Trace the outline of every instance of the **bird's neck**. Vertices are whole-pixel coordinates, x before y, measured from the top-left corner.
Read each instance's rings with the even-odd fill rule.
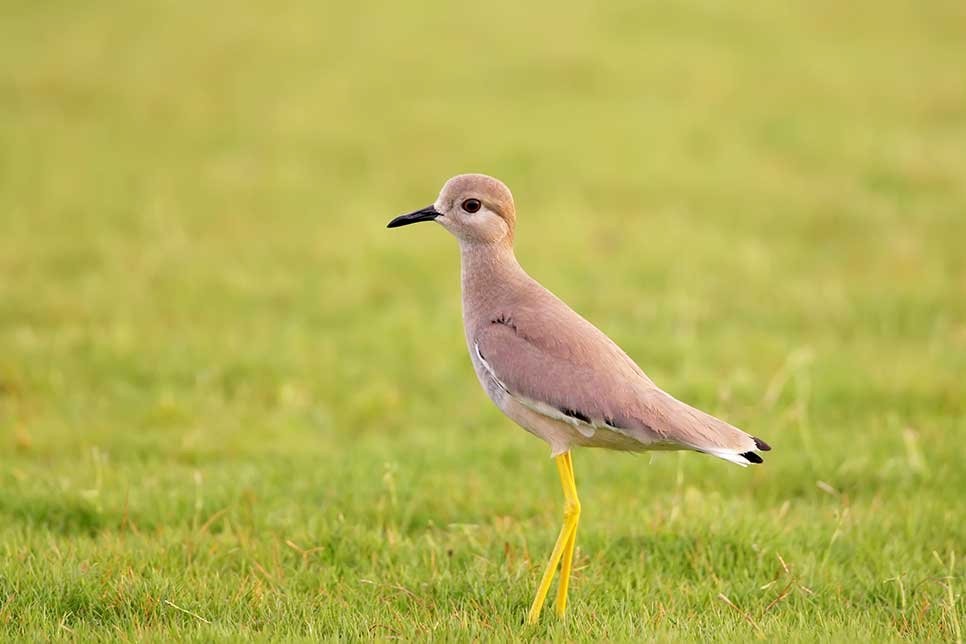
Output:
[[[507,243],[479,244],[463,242],[461,246],[461,285],[464,314],[465,319],[475,318],[479,314],[487,315],[489,310],[511,295],[516,288],[528,278],[517,260],[511,245]]]

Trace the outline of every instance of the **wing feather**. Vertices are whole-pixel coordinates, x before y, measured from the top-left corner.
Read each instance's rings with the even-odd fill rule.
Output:
[[[605,427],[630,435],[641,443],[644,449],[678,446],[707,452],[743,465],[742,458],[732,457],[756,449],[753,437],[708,414],[677,400],[657,387],[619,347],[581,317],[578,321],[586,326],[583,333],[570,335],[570,344],[555,334],[553,320],[542,320],[540,339],[528,334],[523,320],[500,316],[479,328],[474,338],[474,348],[486,369],[509,394],[531,409],[546,416],[572,423],[586,436],[592,435],[596,428]]]

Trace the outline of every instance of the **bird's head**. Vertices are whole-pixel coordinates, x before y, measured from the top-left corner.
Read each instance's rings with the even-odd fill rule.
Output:
[[[515,209],[512,195],[506,185],[494,178],[480,174],[462,174],[447,180],[434,204],[408,214],[402,215],[389,222],[388,227],[393,228],[423,221],[436,221],[462,242],[469,243],[512,243],[515,225]]]

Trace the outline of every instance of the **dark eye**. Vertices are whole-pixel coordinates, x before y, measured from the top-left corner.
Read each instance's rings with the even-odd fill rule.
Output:
[[[472,198],[464,201],[461,205],[462,209],[469,213],[475,213],[479,211],[481,207],[481,202],[477,199]]]

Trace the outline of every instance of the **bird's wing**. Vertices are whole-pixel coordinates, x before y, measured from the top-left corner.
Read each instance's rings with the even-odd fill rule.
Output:
[[[474,348],[484,367],[497,382],[512,396],[528,407],[544,415],[591,427],[595,425],[626,426],[629,420],[625,415],[635,394],[635,387],[607,369],[609,365],[596,365],[589,363],[564,345],[541,342],[518,329],[515,323],[499,320],[486,325],[476,333]]]
[[[585,435],[590,436],[601,427],[620,431],[653,448],[678,446],[706,452],[743,465],[761,459],[751,451],[768,447],[749,435],[714,417],[677,400],[654,385],[626,355],[595,328],[581,319],[595,334],[582,333],[583,347],[572,335],[570,343],[552,339],[552,334],[541,333],[543,340],[528,335],[511,320],[495,320],[479,328],[474,339],[474,349],[486,370],[510,395],[529,408],[548,417],[569,422]]]

